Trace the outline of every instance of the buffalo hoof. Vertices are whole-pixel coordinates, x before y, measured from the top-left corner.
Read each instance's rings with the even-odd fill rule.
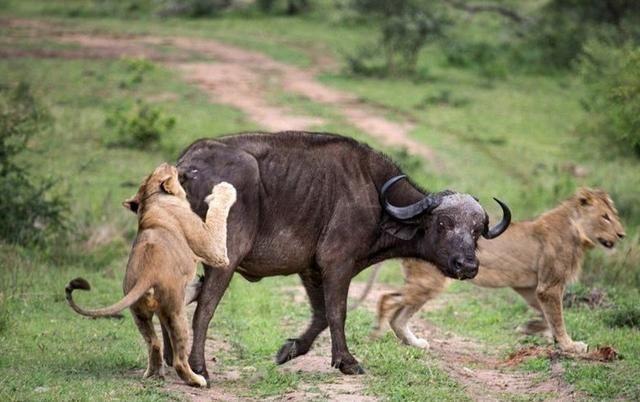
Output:
[[[205,380],[209,380],[209,375],[205,365],[203,364],[202,366],[198,365],[190,365],[192,370],[195,374],[199,375],[205,378]]]
[[[349,359],[337,359],[332,362],[332,367],[337,368],[344,374],[349,375],[358,375],[365,374],[364,369],[360,365],[353,357]]]
[[[168,367],[172,367],[173,365],[173,357],[171,353],[171,355],[165,354],[164,356],[164,360],[166,364]]]
[[[299,341],[298,339],[288,339],[284,344],[279,350],[276,355],[276,363],[280,365],[302,354],[303,354],[300,348]]]
[[[363,368],[357,363],[353,364],[340,364],[338,368],[339,368],[342,373],[348,375],[358,375],[365,374],[365,372]]]

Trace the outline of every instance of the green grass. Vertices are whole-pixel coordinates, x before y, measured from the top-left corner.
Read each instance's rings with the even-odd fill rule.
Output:
[[[119,203],[135,192],[139,180],[161,161],[174,161],[179,151],[195,139],[260,127],[236,110],[215,103],[168,68],[156,63],[140,83],[130,86],[129,60],[0,59],[0,82],[4,84],[26,79],[53,113],[56,123],[51,133],[33,139],[25,159],[38,174],[60,178],[56,191],[69,194],[73,235],[79,244],[67,250],[33,250],[5,245],[0,248],[0,396],[1,400],[115,399],[162,400],[184,397],[169,393],[161,383],[140,380],[146,357],[143,342],[129,316],[123,321],[80,320],[64,303],[63,288],[68,280],[82,274],[96,289],[78,299],[93,306],[109,304],[120,296],[122,274],[136,222]],[[352,92],[367,101],[385,107],[390,119],[412,118],[417,126],[410,135],[435,149],[442,165],[417,164],[411,174],[429,189],[451,188],[476,194],[493,216],[498,214],[489,197],[497,196],[509,203],[516,219],[529,218],[551,207],[580,185],[601,186],[610,191],[626,223],[629,236],[623,255],[637,255],[640,212],[637,193],[639,160],[594,151],[598,145],[580,136],[582,84],[572,75],[509,75],[504,79],[490,80],[475,71],[449,67],[436,43],[422,53],[419,68],[426,72],[423,80],[357,78],[335,72],[322,75],[323,83]],[[100,16],[68,18],[70,8],[82,3],[5,1],[2,15],[43,18],[69,28],[90,31],[213,38],[267,54],[277,60],[299,66],[311,66],[318,55],[326,53],[337,58],[374,39],[372,27],[352,25],[317,15],[297,18],[230,15],[222,18],[197,20],[148,18],[120,19]],[[261,398],[334,381],[340,374],[289,373],[276,368],[272,358],[284,340],[301,332],[308,319],[308,306],[295,302],[281,289],[298,283],[296,277],[267,279],[255,285],[234,278],[209,332],[232,345],[219,353],[211,371],[240,370],[239,379],[213,383],[240,396]],[[351,349],[367,371],[367,393],[389,400],[467,400],[464,389],[442,371],[431,354],[401,346],[390,333],[373,342],[368,336],[373,320],[373,314],[360,309],[348,315],[347,332]],[[640,336],[637,329],[607,326],[608,310],[568,309],[567,326],[573,338],[594,345],[613,345],[625,358],[609,364],[564,360],[565,379],[592,399],[640,399]],[[421,315],[446,329],[484,343],[486,351],[504,357],[521,346],[543,343],[535,338],[517,336],[513,329],[532,316],[518,295],[508,290],[484,291],[458,282],[451,287],[447,307]],[[141,97],[177,119],[175,128],[151,151],[107,147],[105,141],[111,134],[104,120],[118,106],[131,104]],[[633,258],[606,258],[598,251],[587,262],[587,278],[607,289],[616,304],[634,303],[639,292],[623,282],[638,283],[640,269]],[[326,120],[318,129],[349,135],[380,148],[380,144],[347,123],[335,109],[272,89],[268,100]],[[72,49],[76,47],[25,36],[11,43],[5,39],[16,32],[2,27],[0,45],[28,49]],[[397,261],[386,264],[379,280],[397,286],[403,282]],[[548,376],[549,361],[535,357],[517,369]],[[91,249],[82,242],[106,226],[114,228],[114,236]],[[424,102],[445,92],[461,101],[457,106]],[[585,166],[589,173],[582,179],[565,173],[566,164]],[[486,36],[487,28],[471,28]]]

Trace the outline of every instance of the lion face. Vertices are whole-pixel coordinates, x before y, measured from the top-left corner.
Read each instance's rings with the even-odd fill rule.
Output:
[[[587,188],[582,188],[577,191],[576,195],[578,215],[577,221],[583,233],[593,245],[599,245],[605,248],[610,249],[616,245],[617,241],[621,239],[625,236],[625,232],[614,204],[610,197],[605,191]]]
[[[175,166],[164,163],[159,166],[148,176],[140,187],[136,195],[133,197],[124,201],[123,205],[134,213],[138,213],[141,205],[152,196],[159,193],[171,195],[186,200],[186,194],[178,179],[178,173]]]

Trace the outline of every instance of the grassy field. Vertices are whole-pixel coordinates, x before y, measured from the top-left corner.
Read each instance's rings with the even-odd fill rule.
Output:
[[[182,400],[188,397],[157,382],[139,380],[147,358],[143,343],[129,315],[122,321],[83,320],[74,315],[64,303],[63,289],[68,280],[79,275],[89,278],[95,289],[80,301],[91,306],[105,305],[120,297],[122,274],[136,222],[119,203],[135,192],[139,180],[160,162],[175,160],[180,150],[197,138],[261,128],[238,110],[211,102],[210,97],[163,63],[152,63],[141,82],[132,84],[132,59],[81,59],[15,57],[0,59],[0,85],[29,81],[36,96],[48,106],[56,122],[51,131],[33,139],[24,158],[38,175],[59,178],[54,191],[68,196],[73,245],[30,248],[4,244],[0,246],[0,400]],[[617,255],[607,258],[598,250],[587,260],[586,285],[604,287],[615,306],[632,305],[639,298],[640,269],[638,256],[640,161],[613,154],[580,135],[582,84],[573,74],[535,75],[510,74],[500,79],[489,79],[477,72],[448,66],[438,46],[429,46],[421,55],[419,65],[429,73],[420,80],[357,78],[335,70],[322,73],[317,80],[329,86],[347,91],[384,110],[389,119],[410,119],[416,123],[409,136],[433,148],[438,158],[438,166],[412,159],[404,162],[412,176],[428,189],[450,188],[478,195],[492,215],[498,212],[490,197],[496,195],[511,205],[515,219],[525,219],[553,206],[581,185],[599,186],[611,192],[625,222],[628,236]],[[93,15],[70,16],[72,7],[92,2],[1,2],[0,17],[45,20],[85,33],[207,37],[263,53],[276,60],[303,68],[311,68],[319,54],[337,59],[371,39],[373,27],[350,25],[317,15],[291,18],[230,15],[212,19],[122,19]],[[297,278],[269,278],[255,285],[235,277],[208,333],[230,345],[216,354],[213,385],[244,398],[272,397],[297,389],[337,381],[338,373],[297,373],[278,370],[271,359],[284,340],[300,332],[308,318],[308,308],[286,292],[298,283]],[[368,337],[375,316],[363,308],[348,315],[347,332],[350,347],[367,371],[365,394],[388,400],[465,400],[471,397],[462,385],[444,371],[433,354],[401,346],[390,333],[375,341]],[[571,336],[592,345],[613,345],[625,359],[607,364],[564,359],[564,379],[591,400],[640,399],[640,335],[635,328],[613,328],[606,324],[613,308],[592,309],[581,307],[567,310],[567,323]],[[450,289],[451,304],[421,316],[448,331],[476,340],[501,357],[538,339],[517,337],[513,329],[532,315],[516,294],[509,291],[481,291],[459,282]],[[104,122],[117,108],[132,104],[142,98],[176,120],[176,125],[158,146],[141,151],[106,145],[113,132]],[[283,90],[268,93],[271,102],[326,119],[317,129],[349,135],[384,150],[382,144],[347,122],[335,108],[302,99]],[[0,23],[0,49],[78,49],[73,45],[47,38],[19,35],[15,29]],[[517,369],[549,376],[550,366],[547,358],[536,358]],[[380,280],[395,287],[402,282],[397,262],[387,264]],[[239,378],[216,380],[215,375],[232,369],[240,372]],[[567,171],[578,165],[589,173],[576,178]]]

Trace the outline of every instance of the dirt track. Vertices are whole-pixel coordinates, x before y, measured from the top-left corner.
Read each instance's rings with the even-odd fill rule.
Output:
[[[94,58],[143,57],[164,63],[180,72],[188,82],[193,83],[209,94],[212,102],[230,105],[242,111],[261,128],[269,131],[292,130],[308,130],[326,122],[321,118],[301,113],[269,101],[269,95],[281,93],[291,94],[329,107],[343,118],[349,124],[386,145],[404,147],[411,153],[422,157],[431,162],[435,162],[435,154],[430,148],[410,137],[409,133],[415,127],[411,121],[393,121],[383,116],[387,112],[379,107],[362,102],[355,95],[323,85],[314,78],[316,74],[326,68],[334,68],[336,64],[324,57],[314,58],[317,63],[313,69],[306,70],[276,61],[261,53],[240,48],[209,39],[177,37],[131,36],[112,36],[97,34],[79,33],[64,27],[34,21],[13,19],[1,21],[23,35],[31,37],[45,37],[50,40],[82,46],[81,50],[71,49],[60,50],[40,49],[20,50],[4,46],[0,47],[0,57],[79,58]],[[172,52],[162,52],[168,47],[174,48]]]

